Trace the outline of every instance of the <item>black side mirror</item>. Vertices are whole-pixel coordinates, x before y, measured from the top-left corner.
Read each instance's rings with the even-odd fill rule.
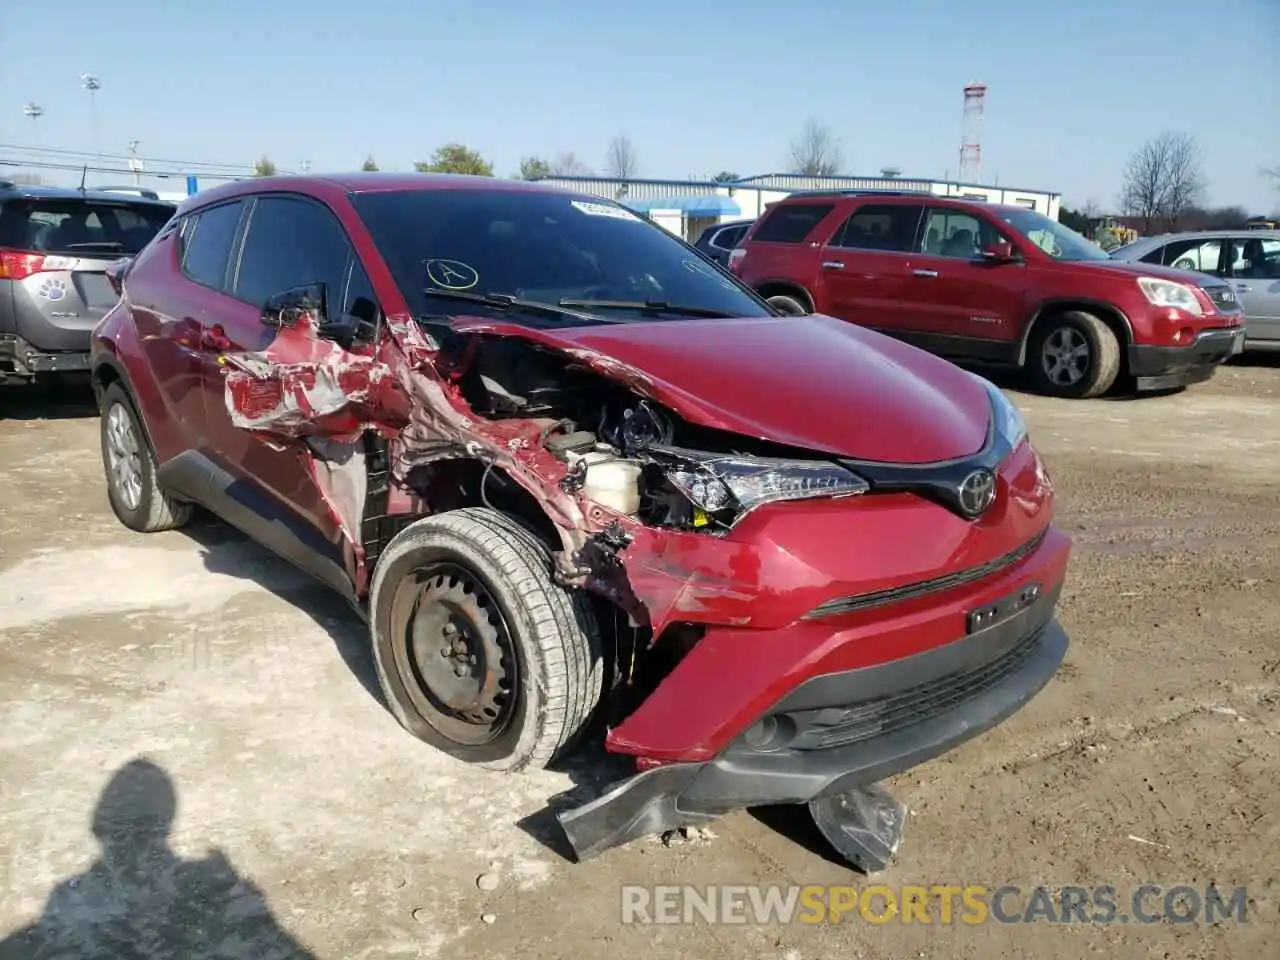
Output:
[[[278,329],[294,327],[303,314],[311,314],[318,330],[327,320],[327,286],[321,282],[288,289],[271,296],[265,302],[261,320],[264,325]]]

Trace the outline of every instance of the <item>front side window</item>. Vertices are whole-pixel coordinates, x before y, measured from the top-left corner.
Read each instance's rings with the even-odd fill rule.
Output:
[[[225,286],[228,264],[243,209],[243,201],[234,201],[205,209],[194,215],[184,227],[182,270],[191,280],[220,291]]]
[[[999,217],[1015,231],[1053,258],[1062,261],[1105,261],[1113,258],[1099,246],[1061,223],[1032,210],[1005,208],[999,211]]]
[[[334,215],[314,202],[295,198],[267,197],[257,201],[250,219],[234,287],[234,295],[257,306],[263,306],[268,298],[291,289],[314,283],[325,283],[331,299],[341,297],[351,253],[344,231]]]
[[[1240,278],[1257,279],[1280,279],[1280,240],[1256,238],[1242,238],[1235,241],[1237,259],[1233,267],[1233,275]]]
[[[719,271],[666,231],[612,201],[551,192],[483,188],[373,192],[354,195],[353,203],[412,309],[420,315],[455,314],[464,310],[451,300],[497,295],[582,310],[603,320],[623,322],[691,316],[769,316],[773,313],[734,279]],[[547,327],[581,322],[561,312],[507,311],[512,321]]]
[[[981,256],[983,250],[1006,239],[995,226],[985,220],[960,210],[948,208],[932,208],[928,214],[921,243],[921,252],[935,256],[971,259]]]

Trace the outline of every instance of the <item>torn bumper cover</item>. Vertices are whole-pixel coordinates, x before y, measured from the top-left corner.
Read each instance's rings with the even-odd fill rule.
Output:
[[[818,676],[796,687],[713,760],[656,766],[611,787],[602,796],[573,809],[557,811],[560,825],[580,861],[646,835],[700,824],[732,810],[761,805],[809,802],[862,788],[933,758],[997,725],[1028,702],[1053,676],[1068,650],[1068,637],[1052,615],[1060,586],[1008,619],[926,652],[870,667]]]

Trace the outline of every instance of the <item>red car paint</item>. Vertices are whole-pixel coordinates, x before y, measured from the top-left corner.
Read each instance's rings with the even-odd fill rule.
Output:
[[[707,633],[647,700],[608,735],[609,749],[651,760],[695,760],[713,755],[785,691],[826,672],[894,660],[948,643],[964,633],[966,610],[1028,583],[1058,585],[1064,576],[1070,542],[1051,526],[1052,485],[1032,448],[1025,442],[999,467],[995,505],[971,522],[920,496],[901,492],[759,506],[724,536],[652,527],[564,488],[568,468],[545,448],[545,421],[488,420],[468,407],[437,344],[418,323],[350,201],[351,191],[476,188],[467,178],[266,178],[213,189],[185,203],[178,215],[231,198],[286,192],[322,203],[344,228],[386,316],[383,339],[371,351],[350,352],[318,339],[312,321],[282,333],[262,326],[261,309],[195,283],[178,267],[174,232],[164,232],[132,263],[121,300],[94,333],[97,382],[122,378],[140,408],[160,467],[190,450],[202,450],[233,474],[263,484],[289,521],[306,525],[341,558],[353,598],[364,597],[370,581],[360,503],[343,475],[320,465],[298,438],[311,436],[346,442],[368,428],[390,438],[393,512],[412,515],[431,509],[407,482],[433,441],[481,451],[533,497],[560,538],[555,560],[562,580],[609,598],[659,638],[671,624],[698,624]],[[819,317],[637,323],[546,331],[464,315],[452,327],[461,336],[520,339],[541,345],[634,391],[699,426],[864,460],[924,464],[968,456],[982,447],[991,423],[990,404],[979,382],[946,362],[885,337]],[[819,603],[962,572],[1000,557],[1043,534],[1039,547],[1016,563],[964,586],[854,614],[814,620],[801,619]],[[608,530],[622,530],[630,541],[618,554],[622,573],[595,563],[587,547]],[[538,185],[493,180],[486,190],[542,190]]]
[[[729,261],[729,270],[765,296],[789,295],[819,313],[879,330],[946,357],[1012,366],[1028,364],[1028,346],[1035,326],[1062,310],[1076,309],[1098,314],[1118,335],[1124,364],[1151,378],[1153,388],[1173,385],[1162,374],[1191,363],[1206,376],[1230,355],[1230,349],[1190,358],[1198,334],[1240,330],[1244,316],[1222,281],[1160,266],[1111,260],[1095,248],[1096,259],[1057,259],[1017,227],[1018,218],[1033,215],[1023,208],[941,197],[911,191],[795,195],[771,206],[743,240]],[[974,256],[973,252],[943,254],[926,239],[927,225],[947,216],[968,225],[977,224],[1009,245],[1010,258]],[[1151,304],[1135,280],[1140,276],[1167,279],[1189,287],[1201,307],[1201,314]],[[899,237],[874,236],[849,241],[846,227],[862,211],[869,219],[889,210],[903,210],[917,222]],[[802,209],[827,209],[800,242],[759,239],[769,219]],[[1222,300],[1210,299],[1209,289],[1224,295]],[[1143,355],[1150,347],[1167,353]]]

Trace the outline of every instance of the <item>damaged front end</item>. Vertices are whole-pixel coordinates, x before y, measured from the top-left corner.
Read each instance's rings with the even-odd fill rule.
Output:
[[[1066,640],[1050,619],[1066,551],[1058,540],[1038,559],[1043,594],[941,653],[914,658],[910,676],[882,667],[885,629],[905,655],[948,640],[970,597],[955,598],[932,618],[919,611],[886,627],[873,611],[835,622],[814,613],[834,597],[920,578],[920,573],[989,549],[961,516],[939,537],[937,512],[914,500],[885,498],[892,515],[840,503],[874,490],[930,492],[910,475],[866,474],[836,454],[752,436],[673,383],[563,334],[502,322],[455,317],[432,326],[403,318],[387,320],[382,336],[363,346],[327,342],[316,313],[303,310],[263,352],[227,356],[226,402],[236,425],[279,443],[302,442],[321,493],[344,522],[357,596],[366,588],[382,542],[418,516],[482,504],[517,515],[552,548],[557,583],[590,594],[610,646],[606,749],[635,759],[637,774],[559,818],[578,856],[585,858],[640,836],[703,823],[732,809],[767,803],[809,803],[824,835],[867,870],[882,867],[901,837],[902,807],[872,784],[985,730],[1025,702],[1054,673]],[[1024,507],[1001,536],[1026,540],[1046,524],[1047,479],[1034,453],[1000,448],[989,441],[964,468],[988,470],[1007,460],[1005,486]],[[366,433],[381,439],[386,492],[376,511],[341,478],[364,464]],[[965,708],[894,729],[921,691],[936,690],[938,704],[957,702],[962,686]],[[878,718],[859,739],[829,748],[822,731],[859,713]],[[867,546],[895,537],[936,540],[921,557]],[[346,472],[334,470],[321,440],[355,453]],[[839,675],[844,687],[804,693],[806,680]],[[802,510],[776,509],[807,500]]]

